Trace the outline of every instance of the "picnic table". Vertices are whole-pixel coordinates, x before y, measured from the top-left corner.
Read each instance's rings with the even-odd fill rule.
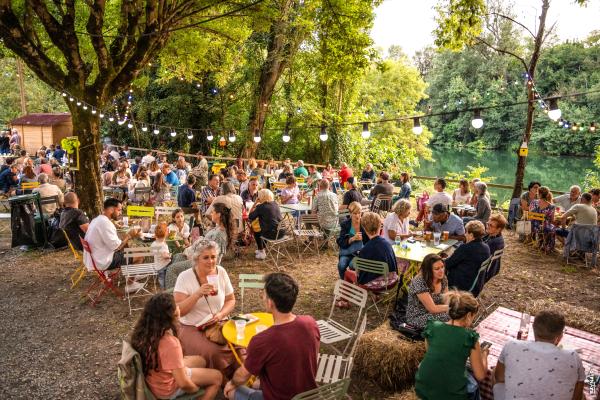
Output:
[[[430,254],[438,254],[446,250],[458,242],[457,240],[451,239],[445,241],[441,241],[439,245],[435,246],[432,241],[428,242],[424,241],[415,241],[412,243],[406,239],[399,245],[392,245],[395,255],[398,260],[404,260],[409,262],[409,266],[403,271],[403,286],[407,289],[411,279],[418,273],[421,264],[426,256]]]
[[[489,354],[488,361],[488,366],[490,369],[496,365],[501,352],[504,346],[508,340],[516,338],[520,325],[522,314],[523,313],[502,307],[499,307],[480,323],[476,329],[480,336],[480,341],[487,341],[492,343]],[[564,335],[559,346],[569,349],[576,349],[583,363],[586,373],[591,373],[598,374],[600,371],[600,336],[569,327],[565,327]],[[491,389],[491,379],[486,379],[480,386],[482,390],[482,399],[493,399],[493,394],[490,398]],[[589,384],[586,380],[586,385],[584,391],[585,398],[589,400],[595,399],[595,395],[591,394],[589,388]],[[532,329],[533,316],[529,325],[528,340],[534,340],[533,327]]]

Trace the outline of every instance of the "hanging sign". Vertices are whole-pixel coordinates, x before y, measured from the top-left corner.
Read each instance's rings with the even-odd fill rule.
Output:
[[[526,157],[528,156],[528,146],[526,142],[523,142],[521,145],[520,149],[519,147],[519,156]]]

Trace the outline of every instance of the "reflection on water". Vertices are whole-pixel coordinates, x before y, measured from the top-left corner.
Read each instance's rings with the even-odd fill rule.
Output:
[[[420,167],[416,169],[416,175],[427,176],[444,176],[449,172],[460,172],[466,169],[468,165],[475,166],[480,165],[488,168],[487,176],[492,176],[496,178],[493,183],[513,185],[517,159],[515,152],[503,150],[492,150],[478,151],[463,149],[439,148],[432,148],[432,157],[434,161],[420,160]],[[554,190],[568,191],[569,187],[574,184],[582,185],[585,177],[585,170],[594,168],[592,158],[587,158],[564,156],[553,156],[542,154],[537,154],[530,152],[527,164],[524,185],[533,179],[538,181]],[[511,190],[493,189],[500,201],[510,198]]]

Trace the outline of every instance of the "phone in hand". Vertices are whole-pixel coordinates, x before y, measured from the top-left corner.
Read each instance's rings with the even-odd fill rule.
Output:
[[[492,345],[492,343],[487,341],[482,341],[484,342],[481,342],[480,346],[482,350],[484,350],[489,349]]]

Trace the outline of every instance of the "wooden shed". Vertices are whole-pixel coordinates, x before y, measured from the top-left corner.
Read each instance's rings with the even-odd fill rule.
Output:
[[[26,115],[15,119],[11,121],[11,127],[17,129],[21,137],[21,147],[25,149],[30,154],[35,154],[38,149],[42,146],[48,146],[51,144],[59,144],[62,139],[69,136],[73,136],[73,128],[71,115],[68,113],[36,113]]]

